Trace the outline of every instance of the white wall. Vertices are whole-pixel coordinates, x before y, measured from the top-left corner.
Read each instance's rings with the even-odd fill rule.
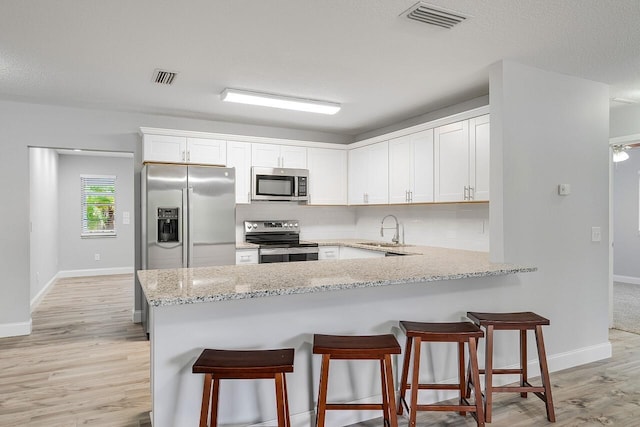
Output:
[[[294,139],[340,143],[349,142],[351,138],[331,134],[270,127],[140,114],[65,107],[6,101],[0,101],[0,140],[2,144],[2,154],[0,158],[0,180],[3,184],[3,198],[12,202],[0,204],[0,222],[11,224],[4,232],[0,255],[0,337],[30,333],[30,269],[29,200],[30,188],[29,147],[73,148],[134,153],[135,180],[134,190],[138,201],[141,163],[139,127],[154,127]],[[141,292],[136,288],[136,305],[139,310],[141,306]],[[140,250],[136,247],[136,267],[140,265]],[[136,208],[135,223],[140,224],[139,209]],[[136,226],[136,241],[140,239],[140,229]]]
[[[493,258],[503,257],[505,261],[537,266],[538,273],[521,275],[522,283],[519,299],[503,305],[506,311],[531,310],[549,318],[552,324],[545,331],[548,353],[555,354],[608,343],[608,185],[609,93],[606,85],[537,69],[507,61],[493,65],[490,74],[491,122],[491,250]],[[572,195],[561,197],[556,194],[559,183],[569,183],[572,187]],[[591,226],[601,226],[602,242],[591,242]],[[483,311],[481,305],[474,310]]]
[[[621,280],[640,284],[640,264],[637,259],[640,252],[639,210],[640,172],[640,147],[629,150],[630,158],[625,161],[613,164],[613,196],[614,252],[613,257],[614,261],[613,272],[615,280]]]
[[[631,105],[616,106],[610,110],[610,137],[619,137],[637,134],[640,134],[640,105],[636,104]]]
[[[40,148],[30,148],[29,153],[29,169],[30,219],[31,223],[30,234],[30,288],[29,299],[31,304],[35,304],[40,298],[55,278],[58,271],[58,243],[59,239],[58,216],[58,179],[59,157],[55,150]]]
[[[84,270],[90,270],[97,274],[104,269],[108,272],[132,272],[134,264],[134,199],[133,158],[78,155],[59,155],[59,172],[60,204],[59,227],[61,238],[59,242],[59,269],[67,274]],[[101,237],[81,238],[81,209],[80,205],[81,197],[80,174],[116,175],[116,237]],[[130,212],[131,224],[123,224],[122,217],[123,212]],[[95,253],[100,254],[99,262],[94,259]]]

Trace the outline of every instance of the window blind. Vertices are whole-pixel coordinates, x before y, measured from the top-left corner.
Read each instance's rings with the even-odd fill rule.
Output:
[[[116,201],[116,176],[86,175],[81,175],[81,236],[111,236],[116,235],[115,219]]]

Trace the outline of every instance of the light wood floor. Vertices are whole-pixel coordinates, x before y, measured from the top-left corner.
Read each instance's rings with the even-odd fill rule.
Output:
[[[108,276],[60,279],[32,314],[33,332],[29,336],[0,339],[0,426],[27,426],[68,427],[80,425],[126,427],[149,426],[150,395],[149,386],[149,345],[141,326],[132,323],[133,275]]]
[[[69,427],[82,425],[124,427],[150,426],[148,414],[150,407],[149,382],[149,345],[140,326],[131,323],[131,311],[133,295],[131,274],[84,278],[61,279],[54,287],[33,314],[33,333],[28,337],[0,338],[0,427],[25,426]],[[615,355],[610,359],[551,374],[558,427],[575,426],[640,426],[640,335],[611,330],[610,336]],[[521,399],[518,395],[505,394],[495,397],[493,420],[491,427],[554,426],[546,421],[543,403],[536,398]],[[471,418],[447,413],[420,413],[419,426],[476,426]],[[381,426],[380,419],[358,424],[359,427]],[[407,419],[400,418],[401,426],[407,426]]]

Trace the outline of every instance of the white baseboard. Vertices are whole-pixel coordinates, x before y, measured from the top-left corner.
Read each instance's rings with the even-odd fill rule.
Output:
[[[550,372],[554,372],[593,362],[611,357],[612,353],[611,343],[607,342],[596,345],[548,356],[548,364]],[[381,418],[381,411],[327,411],[327,425],[333,425],[340,426],[349,425],[369,419]],[[456,391],[429,391],[425,390],[420,392],[420,403],[428,404],[458,397]],[[291,415],[291,427],[312,427],[315,422],[315,410]],[[494,385],[499,386],[519,381],[518,375],[499,375],[494,378]],[[529,377],[535,377],[540,375],[538,359],[528,361],[528,371]],[[349,403],[358,403],[381,402],[383,398],[379,395]],[[253,425],[250,427],[261,427],[277,425],[277,420],[271,420]],[[454,378],[440,382],[452,384],[458,380]],[[516,368],[519,366],[513,365],[503,368]],[[553,375],[550,381],[553,385]],[[399,378],[395,378],[397,385]]]
[[[78,277],[97,276],[108,275],[127,274],[131,274],[135,271],[133,267],[117,267],[113,268],[92,269],[74,270],[69,270],[59,271],[57,277],[60,278]]]
[[[619,282],[640,285],[640,277],[625,276],[619,275],[613,275],[613,281],[615,282]]]
[[[0,324],[0,338],[18,336],[29,335],[32,330],[32,320],[30,319],[26,322],[8,323],[4,324]]]
[[[132,322],[135,323],[142,323],[142,311],[133,309],[132,312]]]
[[[44,286],[38,293],[35,297],[33,297],[30,304],[30,308],[31,312],[35,309],[42,300],[46,294],[50,291],[52,287],[55,283],[58,278],[58,273],[56,273]]]

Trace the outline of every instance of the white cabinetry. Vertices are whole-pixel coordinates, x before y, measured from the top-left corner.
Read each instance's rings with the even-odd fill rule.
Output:
[[[236,265],[245,264],[258,264],[258,249],[236,249]]]
[[[397,138],[389,141],[389,204],[421,203],[434,201],[433,188],[434,181],[433,166],[433,128],[423,131]]]
[[[388,141],[382,142],[354,149],[349,152],[348,173],[349,178],[348,193],[348,198],[349,204],[387,204],[389,195],[388,190]]]
[[[343,150],[316,148],[307,148],[307,162],[309,170],[309,205],[347,205],[347,151]]]
[[[381,258],[385,257],[385,252],[363,249],[350,247],[346,246],[342,246],[340,249],[340,259],[354,259],[377,258]]]
[[[223,140],[219,140],[200,138],[187,138],[186,161],[192,163],[218,165],[223,166],[227,164],[227,143]]]
[[[436,202],[482,201],[489,200],[489,115],[437,127],[434,132],[435,162],[435,176],[434,181]]]
[[[252,150],[252,166],[269,167],[294,168],[307,169],[307,149],[303,147],[285,145],[254,143]]]
[[[227,160],[226,155],[226,141],[213,139],[201,138],[195,138],[166,135],[147,135],[145,134],[143,138],[143,155],[144,161],[152,161],[178,163],[187,163],[217,165],[225,165]]]
[[[340,257],[340,246],[320,246],[318,249],[318,260],[338,260]]]
[[[475,166],[471,173],[471,183],[473,200],[480,201],[489,201],[490,165],[490,120],[489,115],[484,115],[470,120],[470,145],[474,150],[472,153],[471,164]]]
[[[229,141],[228,146],[227,159],[228,157],[227,167],[235,167],[236,171],[236,181],[235,185],[236,189],[236,203],[243,204],[250,203],[251,181],[251,162],[252,144],[238,141]]]

